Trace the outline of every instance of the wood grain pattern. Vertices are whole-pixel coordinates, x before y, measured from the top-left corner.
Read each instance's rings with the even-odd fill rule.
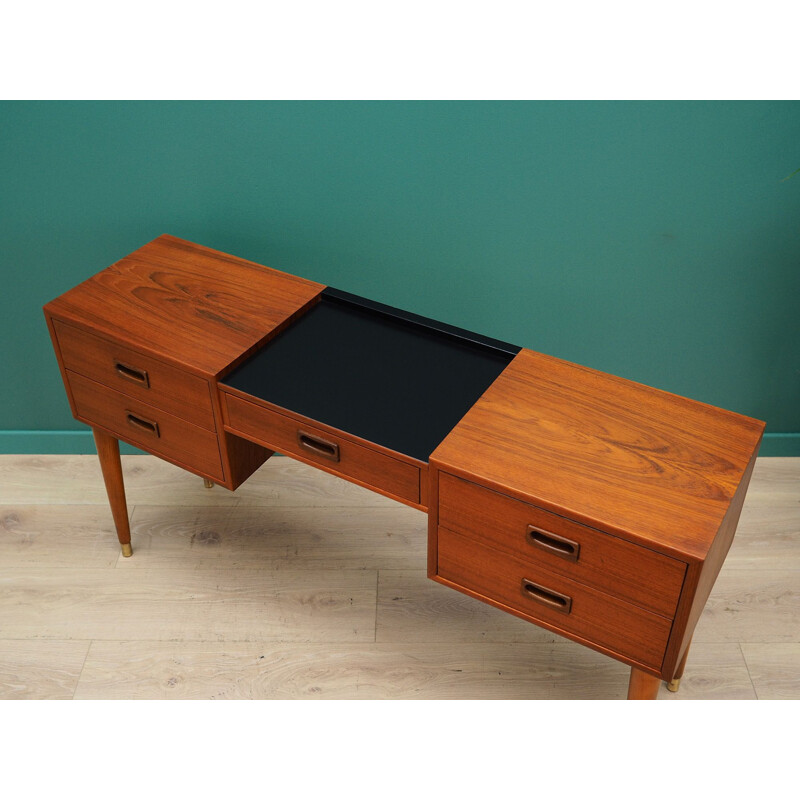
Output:
[[[800,463],[800,456],[796,457],[763,457],[758,459],[754,468],[753,497],[772,497],[778,495],[790,500],[798,500],[799,491],[798,487]]]
[[[642,671],[632,666],[629,681],[627,699],[632,700],[653,700],[657,697],[661,682],[659,678]]]
[[[11,565],[23,569],[30,567],[45,567],[56,569],[64,567],[112,568],[121,556],[111,514],[106,502],[102,505],[0,505],[0,565]]]
[[[145,570],[101,570],[97,569],[23,570],[0,567],[0,639],[30,638],[41,639],[232,641],[374,641],[376,574],[365,570],[280,570],[241,569],[236,571],[159,569]]]
[[[127,497],[130,503],[167,506],[230,506],[271,508],[278,506],[296,506],[322,508],[372,507],[381,508],[397,507],[397,503],[381,495],[292,459],[278,456],[272,458],[235,492],[206,490],[196,476],[160,458],[140,455],[121,455]],[[108,505],[99,464],[96,455],[16,455],[0,454],[0,503],[9,504],[51,503]]]
[[[683,650],[683,654],[679,663],[678,664],[673,677],[676,679],[681,679],[684,674],[686,665],[689,655],[691,648],[691,640],[688,646]]]
[[[159,408],[213,432],[215,427],[210,390],[208,381],[138,352],[126,346],[85,332],[73,326],[56,321],[54,325],[63,362],[67,369],[136,399]],[[118,363],[147,375],[147,383],[140,383],[125,377],[125,372],[116,369]]]
[[[755,452],[744,472],[742,479],[728,507],[719,529],[707,552],[701,567],[690,565],[686,577],[684,589],[673,629],[664,664],[664,674],[666,679],[671,680],[677,673],[678,666],[683,658],[691,640],[698,620],[703,610],[732,543],[736,530],[756,458]]]
[[[423,569],[425,561],[425,519],[422,513],[396,503],[388,508],[341,507],[324,518],[319,507],[275,507],[268,509],[256,507],[202,506],[196,507],[136,506],[131,517],[131,533],[137,549],[137,558],[118,561],[117,568],[134,569],[173,568],[192,569],[222,568],[227,569],[251,568],[255,565],[267,570],[294,570],[299,562],[306,569]]]
[[[689,665],[681,680],[679,692],[669,692],[665,683],[661,683],[658,697],[659,701],[688,701],[697,699],[710,700],[720,699],[727,700],[754,700],[758,698],[740,646],[735,643],[724,644],[714,643],[698,643],[692,645]]]
[[[41,641],[21,640],[5,641],[0,640],[0,700],[24,699],[47,700],[59,700],[72,699],[89,649],[90,641]]]
[[[110,389],[77,374],[68,372],[70,384],[75,401],[78,419],[98,428],[102,427],[124,441],[177,462],[182,466],[212,478],[223,479],[217,435],[159,409]],[[131,417],[157,426],[157,433],[151,433],[131,423]]]
[[[409,645],[361,644],[309,644],[153,642],[108,642],[93,642],[76,691],[76,699],[273,699],[294,700],[371,699],[375,700],[476,699],[551,699],[553,686],[562,687],[564,696],[576,699],[624,699],[626,667],[571,643],[515,646],[482,643]]]
[[[527,644],[534,643],[566,643],[567,639],[550,630],[540,627],[479,600],[428,579],[423,571],[383,567],[379,572],[377,618],[377,641],[388,643],[447,643],[456,644],[486,642]]]
[[[769,700],[800,700],[800,642],[773,644],[742,643],[741,647],[758,699]]]
[[[759,442],[764,423],[527,350],[522,350],[431,456],[431,464],[570,518],[669,554],[704,560]]]
[[[800,569],[800,521],[798,517],[800,487],[791,487],[795,492],[765,491],[761,489],[761,482],[770,478],[759,478],[758,462],[740,519],[735,539],[724,563],[726,569],[746,569],[758,566],[762,569]]]
[[[439,473],[439,525],[469,536],[486,545],[503,550],[513,556],[606,592],[664,616],[672,616],[676,608],[686,568],[685,563],[542,510],[538,508],[444,473]],[[578,546],[577,560],[571,561],[532,544],[526,534],[529,525],[572,541]]]
[[[167,235],[162,235],[49,303],[45,308],[45,314],[92,330],[102,335],[128,342],[139,350],[159,358],[165,358],[192,372],[212,377],[223,372],[316,298],[324,286]]]
[[[48,304],[45,311],[75,417],[93,426],[120,543],[130,540],[121,465],[114,435],[234,489],[276,449],[418,508],[438,502],[430,516],[429,572],[435,579],[632,664],[630,694],[635,697],[656,696],[654,675],[670,678],[678,667],[733,540],[764,426],[761,422],[523,349],[435,451],[427,468],[315,423],[219,389],[216,381],[318,300],[322,286],[164,235]],[[553,538],[568,532],[588,556],[566,569],[562,561],[530,558],[510,537],[523,503],[537,508],[533,522]],[[457,478],[439,476],[439,469],[488,488],[467,491]],[[313,443],[328,438],[333,460],[324,459],[326,445]],[[154,395],[143,370],[159,380]],[[140,382],[117,386],[119,376]]]
[[[567,637],[579,639],[583,644],[600,647],[618,654],[622,658],[660,671],[672,623],[670,619],[654,614],[578,583],[479,544],[473,540],[440,527],[438,540],[439,554],[438,580],[459,589],[468,591]],[[545,588],[548,594],[568,596],[572,607],[567,613],[526,595],[522,588],[523,582],[531,582]]]
[[[122,456],[129,502],[155,505],[132,508],[132,532],[143,543],[133,559],[120,559],[96,456],[0,455],[0,521],[0,565],[4,577],[15,576],[0,592],[0,619],[17,619],[13,638],[0,639],[0,698],[17,697],[156,698],[161,697],[535,699],[624,699],[630,670],[622,663],[425,578],[424,515],[296,461],[273,458],[236,493],[204,489],[201,480],[153,456]],[[747,548],[734,565],[728,557],[699,624],[679,693],[660,685],[660,702],[731,699],[800,699],[800,618],[795,612],[799,570],[785,556],[800,547],[800,459],[758,459],[736,539],[769,538],[770,529],[784,532],[776,561],[770,564]],[[325,582],[325,573],[357,573],[360,565],[378,571],[378,611],[364,640],[335,642],[323,638],[326,622],[319,614],[292,613],[294,627],[277,620],[268,639],[251,643],[219,639],[219,622],[232,618],[232,632],[261,634],[269,592],[287,583],[269,583],[279,569],[288,583]],[[170,586],[191,595],[190,582],[196,587],[195,601],[206,602],[203,592],[220,584],[217,600],[230,608],[212,611],[207,628],[186,602],[187,640],[153,640],[153,635],[183,635],[174,618],[182,609]],[[249,598],[254,573],[261,564],[269,575],[263,605]],[[119,638],[95,639],[81,671],[87,640],[78,637],[94,630]],[[120,625],[119,621],[146,608],[144,624]],[[65,638],[47,638],[51,617]],[[369,520],[376,511],[377,539],[369,540]],[[35,614],[41,588],[46,584],[46,600]],[[246,599],[235,612],[237,585]],[[104,631],[99,625],[104,613],[113,618]],[[143,570],[135,563],[139,554],[150,562]],[[27,586],[27,606],[18,607]],[[82,576],[92,575],[88,592]]]
[[[208,642],[92,641],[21,640],[0,641],[0,699],[160,699],[480,699],[509,700],[566,698],[588,700],[624,699],[627,669],[621,664],[571,642],[508,645],[490,642],[359,644]],[[701,699],[757,699],[739,645],[705,645],[695,656],[696,667],[675,695],[660,685],[659,700],[674,701]],[[779,655],[772,674],[764,671],[764,699],[773,690],[778,698],[796,699],[800,693],[791,658],[783,661]],[[773,673],[777,679],[774,689],[769,682]]]
[[[249,478],[273,455],[273,451],[253,442],[229,434],[220,427],[220,453],[223,463],[223,473],[226,479],[223,485],[232,490],[236,489]]]
[[[420,469],[407,461],[382,454],[372,448],[357,444],[322,425],[307,425],[263,406],[222,392],[226,430],[253,440],[273,449],[374,489],[415,505],[419,504]],[[338,448],[338,457],[336,461],[310,453],[298,444],[298,434],[302,431],[320,440],[333,442]]]
[[[694,642],[793,642],[800,641],[800,573],[796,570],[763,570],[755,568],[746,570],[738,569],[723,572],[719,577],[705,606],[694,633]],[[690,655],[687,670],[691,671],[692,659]]]

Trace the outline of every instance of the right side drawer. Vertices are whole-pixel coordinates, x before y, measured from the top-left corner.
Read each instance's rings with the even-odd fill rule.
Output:
[[[104,385],[211,431],[216,430],[208,381],[141,353],[125,345],[91,334],[71,325],[53,319],[54,327],[63,363],[65,368]]]
[[[484,544],[627,601],[666,617],[672,617],[676,609],[686,569],[685,563],[513,498],[446,473],[439,472],[439,526],[468,536]]]

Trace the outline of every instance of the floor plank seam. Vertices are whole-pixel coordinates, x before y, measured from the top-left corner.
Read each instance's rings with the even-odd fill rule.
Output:
[[[373,643],[377,643],[377,632],[378,610],[379,595],[380,579],[380,568],[376,572],[375,599],[374,631]]]
[[[742,648],[743,642],[737,642],[743,660],[747,671],[748,675],[756,700],[760,699],[758,691],[750,673],[750,669],[743,647]]]
[[[1,648],[12,656],[2,677],[8,693],[75,698],[127,696],[178,697],[182,687],[187,696],[235,696],[237,692],[296,697],[427,696],[514,696],[519,699],[563,696],[556,679],[561,675],[594,698],[621,691],[624,665],[614,662],[601,675],[590,651],[567,639],[533,641],[504,617],[425,579],[424,534],[405,517],[385,515],[386,503],[349,496],[317,475],[281,467],[235,496],[222,489],[204,490],[198,478],[162,482],[160,470],[131,476],[129,515],[133,536],[134,559],[123,558],[100,482],[96,500],[69,501],[85,495],[81,479],[68,462],[57,468],[55,489],[45,469],[13,486],[23,500],[0,498],[0,518],[7,518],[9,535],[0,537],[3,587]],[[800,571],[799,459],[759,461],[761,493],[746,508],[730,556],[694,637],[700,659],[685,688],[697,699],[800,699],[797,671],[800,643],[795,579]],[[141,605],[153,624],[116,624],[131,598]],[[275,665],[275,674],[239,680],[239,667],[253,663]],[[344,522],[311,537],[316,521],[341,512]],[[179,689],[164,686],[164,670],[181,669]],[[366,634],[370,585],[374,590],[373,639]],[[744,663],[751,691],[748,695],[734,645]],[[190,542],[191,533],[210,531],[209,541]],[[215,614],[204,622],[195,596]],[[583,682],[599,680],[603,690],[586,689]],[[17,606],[14,592],[32,602]],[[51,499],[34,497],[45,486]],[[330,609],[332,629],[322,625]],[[443,635],[440,620],[454,629]],[[264,608],[276,623],[264,623]],[[74,613],[75,601],[87,614]],[[289,486],[277,486],[285,473]]]
[[[85,656],[76,680],[72,695],[71,700],[74,700],[76,694],[79,687],[82,676],[84,672],[87,660],[93,644],[93,640],[89,640],[89,641]]]

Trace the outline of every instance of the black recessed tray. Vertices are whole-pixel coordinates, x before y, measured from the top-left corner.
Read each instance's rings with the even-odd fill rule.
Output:
[[[427,463],[432,452],[522,348],[516,347],[330,288],[323,290],[318,303],[222,380],[222,384],[290,411]]]

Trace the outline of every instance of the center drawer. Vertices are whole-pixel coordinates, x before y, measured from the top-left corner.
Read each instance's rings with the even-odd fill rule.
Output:
[[[680,561],[459,478],[440,471],[439,476],[439,524],[513,556],[607,592],[669,618],[674,615],[683,582],[686,565]]]
[[[394,497],[416,504],[420,503],[420,469],[408,463],[358,444],[325,427],[308,424],[222,391],[224,418],[229,431],[269,448],[296,458]]]

